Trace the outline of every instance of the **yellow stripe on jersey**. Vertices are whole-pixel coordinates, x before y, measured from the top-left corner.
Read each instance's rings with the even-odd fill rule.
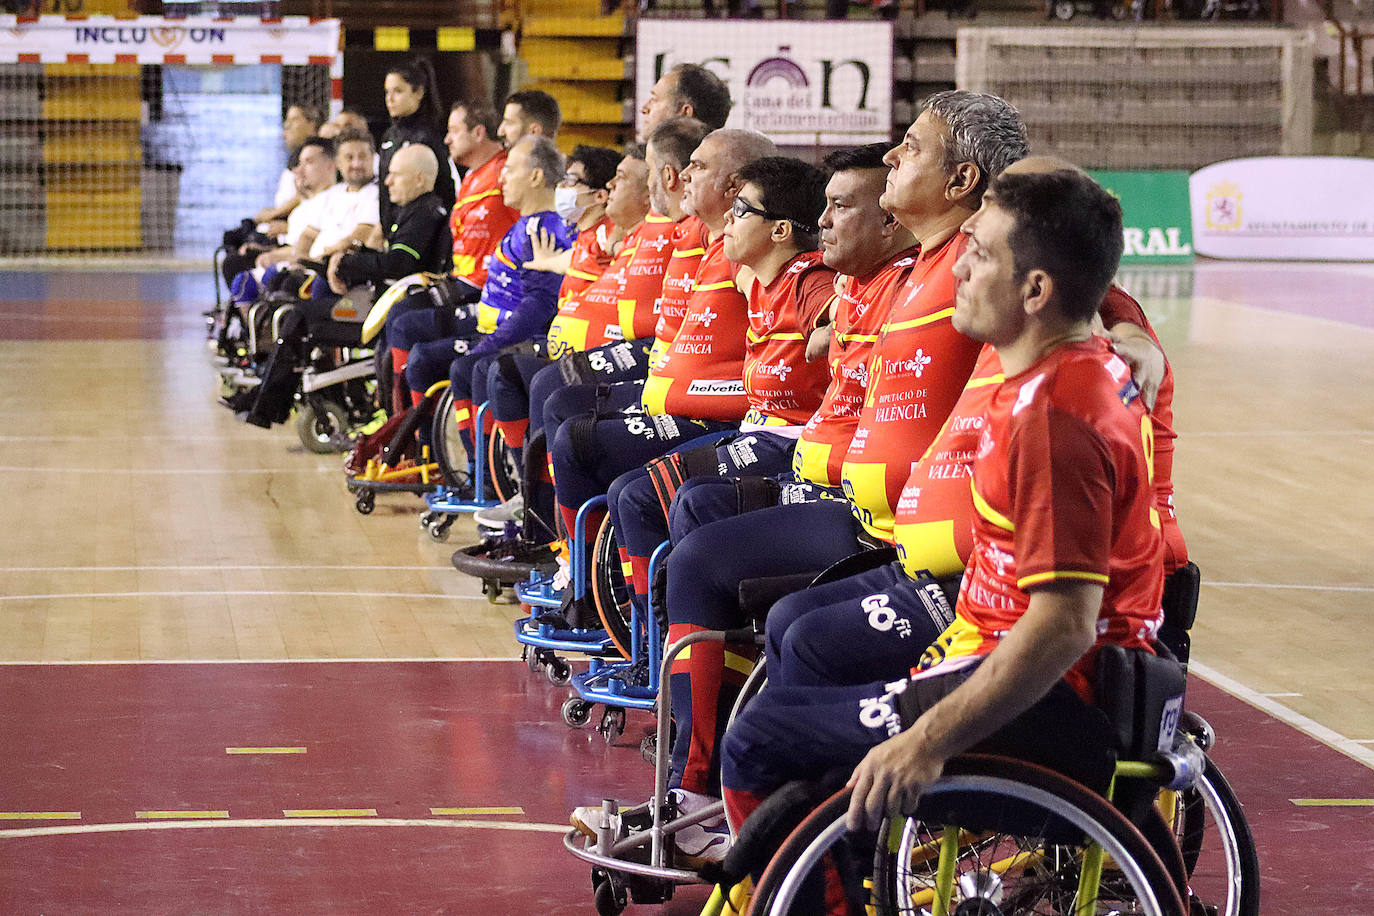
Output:
[[[975,510],[985,519],[997,527],[1010,532],[1015,530],[1013,523],[990,506],[977,490],[971,478],[970,485]]]
[[[670,343],[656,338],[651,347],[648,359],[648,365],[651,370],[662,367]]]
[[[853,505],[854,513],[867,532],[885,540],[891,541],[893,521],[892,508],[889,504],[886,481],[887,463],[845,461],[842,469],[844,490]]]
[[[965,386],[965,390],[1001,384],[1006,379],[1003,373],[998,373],[991,376],[976,378],[970,378]]]
[[[806,339],[806,335],[793,332],[779,332],[761,335],[757,335],[751,328],[747,332],[747,338],[750,343],[756,344],[763,341],[772,340],[802,340]]]
[[[745,675],[751,674],[754,664],[753,660],[744,656],[739,655],[727,649],[724,653],[724,666]]]
[[[962,658],[981,654],[987,640],[975,625],[958,616],[926,650],[919,662],[917,667],[922,670],[928,670],[948,659]]]
[[[661,415],[667,413],[666,406],[666,397],[671,386],[671,380],[664,377],[651,375],[646,379],[641,396],[641,403],[646,413]]]
[[[622,332],[633,328],[633,320],[635,311],[638,301],[637,299],[618,299],[617,306],[618,321]]]
[[[795,425],[783,418],[766,414],[754,408],[750,408],[747,412],[742,422],[746,424],[752,424],[771,427],[781,427]]]
[[[494,255],[500,262],[514,269],[518,267],[504,252],[498,248],[495,252]]]
[[[587,281],[594,281],[598,279],[600,275],[570,268],[566,272],[567,276]],[[503,262],[506,259],[502,258]]]
[[[1079,580],[1092,582],[1104,585],[1108,584],[1108,576],[1096,573],[1081,571],[1050,571],[1022,577],[1017,580],[1017,587],[1023,590],[1029,587],[1051,581],[1072,580]]]
[[[478,321],[477,330],[483,334],[491,334],[496,330],[500,316],[500,309],[496,306],[483,302],[479,302],[478,309]]]
[[[964,565],[957,550],[953,519],[927,522],[894,525],[894,535],[903,568],[911,576],[922,570],[927,570],[936,577],[950,576],[961,572]]]
[[[456,202],[455,206],[461,206],[489,197],[502,193],[499,187],[474,194],[460,199]]]
[[[840,333],[835,336],[842,344],[847,344],[857,342],[875,342],[879,339],[880,335],[876,334],[858,334]]]
[[[565,353],[585,350],[589,328],[588,320],[559,315],[552,323],[548,333],[549,355],[556,359]]]
[[[917,327],[936,322],[943,319],[952,317],[955,308],[951,307],[928,315],[906,321],[885,325],[883,329],[883,334],[888,334]]]
[[[670,258],[682,258],[689,257],[704,256],[705,252],[705,248],[700,247],[689,249],[674,249]]]
[[[694,291],[711,291],[723,289],[735,289],[736,286],[733,280],[702,285],[698,284],[694,284]]]
[[[812,482],[825,486],[835,486],[838,481],[832,481],[829,476],[829,461],[833,446],[829,443],[821,443],[800,439],[794,451],[792,466],[794,475],[800,480]]]

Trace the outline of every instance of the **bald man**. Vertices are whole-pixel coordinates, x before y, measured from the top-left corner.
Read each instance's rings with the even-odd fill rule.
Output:
[[[410,144],[398,151],[392,158],[386,182],[392,202],[397,208],[395,221],[387,233],[390,240],[382,252],[359,248],[335,255],[330,259],[328,275],[330,289],[341,295],[350,287],[366,282],[379,283],[418,272],[446,272],[451,258],[452,244],[447,211],[434,191],[439,164],[434,152],[422,144]]]

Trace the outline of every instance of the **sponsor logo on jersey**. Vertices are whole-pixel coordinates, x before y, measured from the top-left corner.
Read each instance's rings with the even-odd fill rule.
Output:
[[[694,380],[688,385],[687,395],[726,396],[741,396],[745,394],[743,382],[739,380]]]
[[[924,353],[923,349],[918,349],[913,356],[906,359],[894,360],[884,360],[884,372],[890,375],[906,372],[910,372],[917,378],[921,378],[925,369],[932,361],[932,357]]]

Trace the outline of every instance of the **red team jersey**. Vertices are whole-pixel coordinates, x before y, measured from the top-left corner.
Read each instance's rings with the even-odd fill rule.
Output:
[[[724,236],[709,244],[698,269],[692,293],[678,332],[665,350],[660,366],[651,364],[641,397],[645,412],[726,421],[740,421],[749,408],[742,379],[747,331],[749,326],[747,301],[735,286],[733,265],[724,257]]]
[[[462,278],[480,289],[486,282],[488,260],[497,249],[503,238],[519,217],[519,212],[505,206],[499,186],[499,177],[508,154],[503,150],[486,163],[468,172],[459,185],[456,202],[450,215],[450,225],[453,241],[453,275]]]
[[[984,346],[969,381],[938,436],[914,468],[902,492],[896,512],[894,534],[903,566],[910,577],[924,570],[939,578],[957,573],[966,567],[972,550],[973,505],[968,481],[984,420],[997,386],[1003,381],[1000,361],[993,347]],[[1165,549],[1164,573],[1171,573],[1187,555],[1172,508],[1172,484],[1162,478],[1169,470],[1159,459],[1162,428],[1168,436],[1171,456],[1173,433],[1161,416],[1170,417],[1173,386],[1171,369],[1166,375],[1150,418],[1154,431],[1154,462],[1155,506],[1161,518]],[[1099,310],[1106,326],[1129,322],[1154,334],[1142,310],[1124,290],[1112,286]]]
[[[828,487],[841,487],[843,462],[857,425],[869,378],[869,360],[890,307],[893,292],[902,287],[912,266],[916,263],[917,248],[900,253],[894,260],[867,278],[847,277],[841,290],[828,353],[829,384],[820,406],[805,425],[793,454],[793,473],[797,479]]]
[[[651,211],[635,232],[634,249],[617,302],[617,329],[621,339],[639,339],[653,336],[659,320],[658,306],[666,271],[675,251],[674,237],[678,234],[685,220],[676,222]],[[626,247],[631,246],[631,239],[626,239]]]
[[[976,360],[981,345],[956,331],[951,324],[956,283],[951,269],[965,247],[964,237],[957,233],[942,245],[920,253],[904,288],[897,293],[870,361],[868,386],[863,407],[843,465],[842,485],[859,521],[870,534],[889,542],[893,540],[893,513],[914,464],[933,441],[961,393]]]
[[[696,275],[707,246],[707,229],[699,218],[689,215],[677,224],[672,237],[673,250],[661,286],[661,292],[654,309],[657,316],[654,332],[655,339],[649,361],[651,367],[660,365],[681,324],[694,288]]]
[[[1090,703],[1096,648],[1106,643],[1147,650],[1161,622],[1162,544],[1152,481],[1152,428],[1126,364],[1099,338],[1060,347],[1031,367],[994,387],[969,480],[975,509],[972,556],[961,585],[954,622],[923,655],[921,668],[957,665],[988,654],[1027,610],[1031,591],[1048,583],[1067,580],[1100,583],[1104,588],[1095,646],[1069,670],[1065,680]]]
[[[618,303],[634,248],[629,244],[634,235],[633,231],[621,249],[601,275],[578,293],[565,294],[566,284],[560,291],[557,313],[551,323],[548,334],[549,356],[555,360],[568,353],[583,351],[620,337],[618,330]]]
[[[820,251],[798,254],[766,287],[754,277],[748,294],[748,328],[743,380],[750,407],[744,423],[772,427],[802,426],[815,412],[824,394],[829,374],[825,361],[806,362],[805,355],[807,336],[833,297],[834,271],[822,265]]]
[[[613,258],[600,244],[601,237],[613,231],[613,222],[604,216],[600,221],[577,234],[568,270],[560,287],[558,299],[560,307],[567,297],[578,295],[588,288],[609,268]]]

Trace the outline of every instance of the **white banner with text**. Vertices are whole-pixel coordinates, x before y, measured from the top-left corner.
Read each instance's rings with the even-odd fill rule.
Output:
[[[252,18],[200,18],[170,19],[148,16],[121,19],[112,16],[20,18],[0,15],[0,63],[275,64],[330,64],[339,53],[339,20],[291,16],[272,21]]]
[[[1194,249],[1198,254],[1223,259],[1328,260],[1374,261],[1374,160],[1338,157],[1263,157],[1222,161],[1199,170],[1189,177]]]
[[[839,146],[889,141],[891,133],[892,28],[889,22],[764,22],[641,19],[637,30],[636,112],[643,105],[656,81],[678,63],[695,63],[710,68],[729,86],[733,105],[727,126],[761,131],[781,145]]]

